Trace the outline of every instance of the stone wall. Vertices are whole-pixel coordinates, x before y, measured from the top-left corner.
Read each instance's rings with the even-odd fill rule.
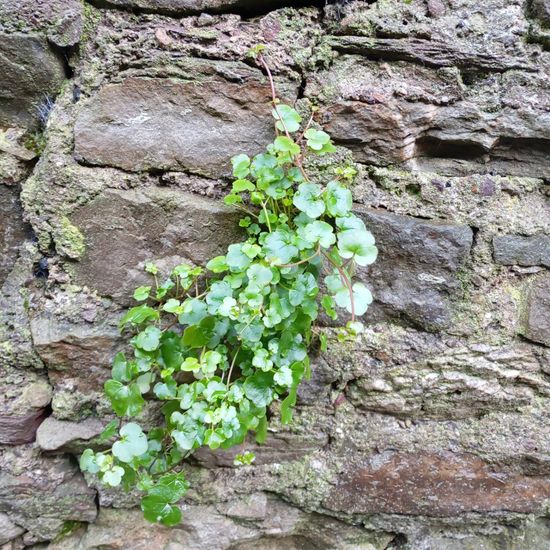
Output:
[[[546,0],[354,0],[343,3],[237,0],[0,0],[0,544],[1,548],[221,550],[275,549],[550,550],[550,135],[550,3]],[[378,240],[380,260],[360,275],[373,287],[376,302],[369,312],[367,333],[353,347],[332,342],[329,352],[314,359],[313,379],[302,386],[294,425],[285,428],[273,421],[268,439],[251,467],[233,468],[231,453],[202,450],[185,466],[193,488],[183,504],[185,523],[172,530],[146,524],[136,507],[136,495],[107,491],[81,476],[75,458],[113,417],[101,390],[112,356],[121,345],[116,324],[149,259],[168,267],[184,259],[201,263],[238,237],[234,213],[218,201],[228,184],[228,160],[234,153],[259,151],[272,136],[267,79],[244,54],[258,42],[266,43],[280,93],[304,110],[311,101],[319,106],[318,119],[339,145],[337,156],[354,158],[360,171],[353,189],[356,208]]]

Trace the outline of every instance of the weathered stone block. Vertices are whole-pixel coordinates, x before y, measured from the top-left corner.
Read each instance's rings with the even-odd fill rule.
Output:
[[[56,95],[65,77],[65,69],[62,59],[52,49],[45,38],[38,35],[12,34],[0,34],[0,125],[9,126],[36,127],[38,122],[38,107],[45,99]]]
[[[46,414],[46,409],[51,400],[52,391],[45,375],[26,370],[7,367],[0,367],[1,380],[0,385],[0,444],[11,445],[16,445],[30,442],[34,440],[36,431]]]
[[[0,287],[5,281],[7,276],[14,266],[20,247],[29,234],[28,227],[24,223],[22,217],[22,211],[19,199],[18,189],[15,187],[8,187],[0,184]]]
[[[137,8],[155,12],[171,14],[192,14],[204,12],[216,13],[232,11],[234,13],[240,10],[249,10],[256,11],[258,6],[254,0],[101,0],[100,3],[109,6],[114,6],[128,8]],[[284,0],[265,0],[262,4],[262,10],[266,10],[287,4]]]
[[[493,239],[494,258],[497,263],[505,265],[533,266],[542,265],[540,266],[550,267],[550,236],[546,235],[537,235],[528,237],[512,235],[506,235],[504,236],[498,236]]]
[[[331,510],[350,513],[420,514],[427,516],[453,516],[470,512],[487,513],[505,510],[512,512],[529,513],[540,511],[544,503],[550,496],[550,479],[531,477],[495,470],[474,455],[461,455],[448,452],[438,454],[424,453],[413,455],[388,452],[357,463],[348,465],[338,484],[325,500],[324,505]]]
[[[378,310],[372,309],[375,320],[380,315],[388,317],[403,317],[409,321],[426,328],[439,328],[449,324],[451,315],[450,298],[459,287],[458,272],[463,266],[468,257],[472,245],[473,233],[469,227],[437,221],[420,220],[411,217],[392,214],[384,211],[357,207],[356,212],[365,222],[370,231],[374,234],[379,250],[379,256],[376,262],[366,270],[361,269],[358,274],[372,287]]]
[[[548,175],[549,152],[548,78],[541,74],[510,71],[502,74],[483,76],[471,86],[462,86],[455,71],[431,69],[398,61],[391,54],[387,56],[390,63],[381,61],[374,63],[358,56],[344,55],[329,70],[320,72],[308,80],[305,95],[322,102],[325,128],[337,142],[351,149],[359,162],[384,166],[399,163],[409,169],[452,175],[490,172],[499,174],[544,177]],[[502,107],[495,111],[493,105],[505,94]],[[360,38],[361,43],[372,44],[371,38]],[[391,41],[400,45],[402,40]],[[337,41],[350,41],[345,37]]]
[[[95,492],[87,486],[76,464],[66,457],[42,458],[29,446],[0,451],[0,512],[5,512],[13,522],[30,531],[37,540],[50,540],[58,534],[66,521],[93,521],[97,514],[95,503]]]
[[[319,360],[320,375],[330,385],[342,387],[344,395],[354,406],[364,410],[374,410],[406,418],[417,417],[429,417],[443,419],[474,417],[494,411],[516,410],[536,403],[537,398],[550,396],[550,388],[533,347],[528,345],[512,345],[504,347],[467,345],[436,335],[398,327],[376,325],[369,328],[354,346],[342,345],[332,341],[328,351]]]
[[[79,449],[87,441],[97,436],[103,431],[104,425],[101,421],[96,418],[89,418],[79,422],[60,421],[51,416],[43,421],[38,430],[36,436],[37,445],[44,451],[65,451]]]
[[[17,0],[17,2],[0,1],[0,27],[7,32],[39,33],[47,37],[49,41],[61,47],[73,46],[78,43],[82,30],[84,5],[77,0],[46,0],[39,2],[32,0]]]
[[[120,338],[116,325],[98,321],[94,324],[83,323],[72,323],[47,313],[44,313],[31,319],[31,331],[35,349],[48,368],[49,379],[54,389],[52,407],[54,415],[60,419],[73,419],[88,415],[97,405],[99,397],[103,392],[103,383],[109,377],[112,358],[121,347]]]
[[[238,227],[238,220],[241,216],[236,210],[226,207],[220,202],[166,188],[149,188],[142,191],[108,191],[76,211],[71,217],[71,221],[83,236],[85,251],[81,259],[73,268],[75,281],[79,284],[86,285],[104,295],[126,303],[136,287],[151,279],[142,269],[146,261],[157,261],[161,268],[169,268],[181,263],[190,262],[203,265],[214,256],[225,252],[228,244],[244,239]]]
[[[129,78],[120,84],[111,84],[102,88],[83,109],[75,124],[75,156],[85,163],[111,166],[133,171],[156,170],[184,170],[216,177],[230,172],[230,157],[239,153],[256,154],[273,138],[273,123],[270,113],[270,93],[268,85],[250,81],[245,84],[230,82],[218,78],[208,79],[202,82],[177,82],[166,79]]]
[[[526,323],[522,330],[525,336],[534,341],[550,346],[550,275],[545,274],[535,280],[529,292],[526,316]]]

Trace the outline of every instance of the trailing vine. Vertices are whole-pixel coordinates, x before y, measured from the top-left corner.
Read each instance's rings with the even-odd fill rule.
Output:
[[[251,52],[267,75],[271,88],[276,137],[265,152],[250,158],[242,153],[231,159],[235,180],[224,202],[244,212],[239,224],[246,231],[247,239],[229,246],[226,255],[213,258],[205,266],[178,265],[164,281],[154,263],[145,265],[154,282],[136,289],[133,297],[141,304],[130,309],[120,321],[120,329],[130,337],[133,358],[120,351],[114,358],[111,378],[105,382],[105,392],[118,419],[109,424],[100,437],[104,442],[117,438],[109,450],[97,452],[86,448],[80,459],[81,470],[97,475],[105,486],[142,490],[141,508],[147,520],[171,526],[181,521],[181,511],[177,504],[189,488],[181,465],[198,447],[227,448],[242,444],[251,430],[260,444],[265,440],[268,426],[267,408],[279,399],[282,424],[290,423],[299,383],[310,375],[309,349],[317,338],[323,351],[327,345],[326,337],[314,326],[321,310],[333,320],[337,319],[337,306],[351,313],[351,319],[339,334],[342,339],[352,338],[363,329],[357,318],[365,313],[373,298],[364,283],[353,281],[354,269],[374,262],[378,253],[372,235],[352,212],[352,196],[348,186],[357,172],[350,166],[333,166],[334,177],[325,184],[309,177],[304,167],[307,157],[335,152],[329,134],[314,127],[313,114],[305,124],[297,111],[277,98],[273,77],[258,46]],[[145,433],[135,418],[151,400],[159,404],[165,422]],[[241,451],[235,458],[235,465],[250,465],[255,457],[251,451]],[[320,298],[319,280],[323,279],[327,292]]]

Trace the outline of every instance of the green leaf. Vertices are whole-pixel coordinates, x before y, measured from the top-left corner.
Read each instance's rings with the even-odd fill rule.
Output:
[[[150,488],[148,491],[148,496],[156,496],[168,502],[173,504],[179,501],[187,493],[189,486],[188,482],[187,482],[183,473],[170,473],[162,476],[158,479],[157,484]]]
[[[194,325],[200,323],[207,315],[207,305],[201,300],[195,298],[186,300],[182,305],[182,312],[178,318],[178,322],[183,325]]]
[[[174,313],[174,314],[179,312],[181,307],[181,304],[179,300],[172,298],[170,298],[162,307],[163,311],[165,311],[169,313]]]
[[[300,154],[300,148],[294,141],[290,139],[286,136],[280,136],[275,139],[274,144],[274,149],[278,152],[284,153],[288,153],[292,156],[296,156]]]
[[[342,217],[347,215],[350,213],[352,206],[352,195],[349,189],[337,182],[331,181],[327,186],[325,193],[325,200],[328,213],[334,217]]]
[[[324,295],[322,299],[321,300],[321,304],[323,307],[326,313],[331,319],[336,320],[337,318],[337,313],[334,308],[335,307],[335,303],[333,297],[329,295]]]
[[[145,305],[141,305],[130,309],[124,316],[121,320],[119,324],[120,327],[123,327],[128,324],[135,324],[133,325],[141,324],[147,321],[153,321],[159,319],[159,312],[151,307]]]
[[[225,394],[227,390],[227,386],[221,382],[215,381],[210,381],[207,385],[203,393],[206,400],[210,402],[215,400],[221,397]]]
[[[172,399],[176,397],[177,391],[177,385],[175,380],[171,379],[164,382],[157,383],[153,389],[154,392],[157,397],[162,400]]]
[[[262,444],[266,441],[268,425],[266,416],[265,415],[260,418],[258,425],[256,429],[256,436],[255,438],[257,443]]]
[[[377,248],[374,244],[374,238],[371,233],[367,231],[352,230],[349,230],[338,233],[338,250],[342,258],[347,259],[352,258],[359,265],[364,266],[372,264],[376,260],[378,252]]]
[[[122,427],[120,431],[121,439],[113,444],[112,451],[115,457],[122,462],[129,463],[135,458],[145,453],[148,448],[147,438],[138,424],[134,423],[128,423]]]
[[[268,235],[265,240],[264,247],[266,258],[270,262],[278,264],[285,264],[290,263],[293,258],[298,254],[299,250],[294,244],[294,240],[293,235],[289,232],[281,230],[276,230]]]
[[[130,363],[127,362],[125,356],[123,352],[118,352],[115,356],[113,360],[112,371],[112,378],[120,382],[129,382],[132,380],[134,373]]]
[[[112,420],[114,421],[109,422],[103,430],[97,439],[101,442],[107,441],[116,435],[118,425],[118,421],[116,420]]]
[[[115,487],[120,485],[123,476],[125,471],[122,467],[118,466],[114,466],[112,469],[108,470],[103,474],[102,479],[103,482],[111,487]]]
[[[332,226],[325,222],[316,220],[304,226],[298,228],[298,233],[300,237],[312,245],[320,244],[324,248],[328,248],[336,242],[336,236],[334,235]]]
[[[264,287],[269,284],[270,284],[273,279],[273,274],[270,268],[264,266],[260,264],[254,264],[249,267],[246,273],[250,283],[260,288]]]
[[[232,193],[240,193],[246,191],[250,192],[255,191],[256,187],[252,182],[246,179],[238,179],[233,182],[232,189]]]
[[[300,210],[306,213],[311,218],[317,218],[323,214],[325,210],[325,204],[321,197],[322,195],[322,190],[319,185],[311,183],[303,183],[299,185],[298,190],[293,199],[293,204]]]
[[[295,109],[285,104],[279,104],[272,110],[272,114],[276,121],[276,127],[283,132],[286,130],[291,133],[296,132],[300,127],[302,119]]]
[[[106,395],[110,398],[113,409],[118,416],[134,416],[140,412],[145,402],[143,400],[138,384],[132,384],[127,386],[116,380],[107,380],[104,385]]]
[[[150,286],[143,286],[138,288],[134,291],[134,292],[133,296],[136,301],[143,301],[148,299],[149,297],[150,292],[151,288]]]
[[[287,366],[282,366],[274,375],[274,382],[280,386],[289,387],[292,385],[293,378],[292,377],[292,373],[291,369]]]
[[[340,307],[345,308],[348,312],[352,313],[352,303],[349,288],[344,284],[340,280],[338,275],[333,275],[325,278],[328,288],[334,295],[334,302]],[[373,299],[371,294],[367,287],[363,284],[358,282],[352,285],[353,300],[354,310],[355,314],[359,316],[364,314],[367,310]]]
[[[169,503],[163,498],[155,495],[145,496],[141,501],[141,508],[146,519],[151,522],[156,523],[160,523],[166,526],[174,526],[181,522],[182,516],[181,510],[176,506]]]
[[[96,455],[92,449],[86,449],[82,454],[79,461],[79,464],[81,471],[90,473],[95,474],[100,471],[100,467],[96,461]]]
[[[242,246],[242,252],[247,255],[250,259],[253,259],[261,253],[262,249],[259,245],[255,244],[248,243],[244,243]]]
[[[231,271],[236,272],[242,271],[246,269],[251,262],[251,260],[242,250],[242,244],[233,244],[228,247],[228,252],[226,256],[226,262],[229,267]]]
[[[135,345],[139,348],[146,351],[153,351],[158,349],[160,342],[160,338],[162,333],[161,330],[154,326],[148,326],[134,338]]]
[[[257,407],[264,407],[270,404],[273,399],[273,372],[267,372],[259,371],[254,374],[246,378],[243,387],[246,397],[252,401]]]
[[[240,154],[232,157],[231,161],[233,169],[233,175],[237,178],[241,179],[246,177],[250,171],[250,158],[245,154]]]
[[[190,326],[184,331],[182,340],[184,345],[189,348],[201,348],[207,345],[214,333],[214,328],[217,320],[213,317],[205,317],[199,324]]]
[[[206,296],[206,301],[208,305],[208,312],[213,315],[217,313],[225,298],[233,296],[233,290],[228,282],[224,281],[218,281],[211,284],[210,290]],[[243,254],[247,261],[247,266],[250,262],[250,259]]]
[[[337,150],[333,145],[330,137],[327,133],[323,131],[311,128],[306,131],[304,135],[307,139],[307,143],[308,147],[314,151],[319,154],[323,154],[333,152]]]
[[[225,256],[217,256],[209,261],[206,265],[206,268],[214,273],[220,273],[228,270],[230,268],[227,264]]]

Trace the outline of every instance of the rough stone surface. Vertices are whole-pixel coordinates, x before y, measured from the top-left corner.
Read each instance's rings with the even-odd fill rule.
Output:
[[[535,280],[529,294],[527,309],[527,317],[524,332],[527,337],[534,341],[550,346],[550,276],[544,275]]]
[[[19,247],[26,238],[28,234],[28,229],[24,223],[22,217],[22,212],[18,196],[17,188],[0,185],[0,286],[4,283],[9,273],[13,268],[19,252]]]
[[[517,550],[550,549],[550,329],[548,235],[550,225],[549,118],[550,35],[546,0],[464,0],[253,2],[246,0],[63,0],[0,2],[0,536],[8,550],[124,548],[207,549]],[[367,313],[365,333],[354,343],[338,343],[334,328],[324,327],[330,350],[313,356],[313,378],[300,386],[293,424],[281,426],[278,405],[272,406],[267,442],[260,446],[250,439],[239,450],[253,450],[257,457],[251,467],[234,467],[234,452],[201,449],[182,466],[192,487],[181,503],[185,523],[171,530],[146,523],[139,512],[139,493],[106,488],[79,473],[76,459],[84,447],[106,448],[96,436],[114,416],[102,390],[113,355],[125,345],[117,326],[135,287],[146,282],[143,263],[155,259],[163,271],[182,261],[202,264],[242,237],[235,213],[219,201],[231,185],[229,159],[234,153],[259,151],[272,136],[269,85],[264,73],[245,54],[262,42],[280,94],[308,118],[312,102],[318,107],[313,121],[333,136],[339,147],[334,157],[354,164],[358,173],[351,187],[355,208],[378,240],[379,260],[357,274],[372,288],[375,301]],[[326,182],[332,154],[311,163],[311,177]],[[139,418],[147,429],[159,422],[158,406],[150,406]]]
[[[504,265],[535,266],[539,265],[547,267],[550,267],[550,236],[544,235],[539,235],[528,237],[509,235],[503,236],[495,237],[493,241],[495,261]]]
[[[224,252],[228,244],[243,238],[238,229],[239,213],[224,206],[218,202],[169,189],[153,188],[142,191],[114,191],[108,192],[79,209],[71,217],[71,222],[83,236],[85,250],[80,261],[75,268],[75,279],[78,283],[96,289],[103,295],[127,301],[137,286],[148,280],[142,269],[146,261],[158,261],[166,270],[185,261],[203,265],[211,258]]]
[[[230,157],[239,152],[255,154],[261,151],[264,143],[269,140],[273,127],[269,115],[270,90],[268,86],[251,83],[242,84],[213,79],[199,83],[180,83],[164,80],[134,78],[104,87],[91,101],[89,107],[82,112],[75,125],[75,153],[78,159],[90,164],[106,165],[133,171],[156,170],[184,170],[212,176],[227,173]],[[228,136],[233,136],[229,145]],[[203,155],[206,149],[210,155]]]
[[[246,499],[228,501],[217,508],[213,506],[189,506],[184,509],[185,520],[180,527],[169,529],[148,524],[137,511],[101,509],[97,522],[84,531],[79,531],[59,542],[49,546],[53,550],[90,550],[99,546],[109,548],[127,548],[125,533],[132,531],[138,548],[170,548],[176,550],[209,550],[213,548],[213,540],[217,550],[234,549],[246,550],[250,548],[269,550],[273,548],[317,548],[328,550],[336,547],[343,550],[361,548],[376,550],[385,548],[393,535],[384,533],[377,534],[344,524],[336,520],[301,512],[280,501],[258,494]],[[259,506],[254,510],[249,509],[251,505]]]
[[[37,445],[44,451],[65,451],[78,448],[77,442],[84,443],[100,434],[104,428],[103,423],[94,418],[87,419],[79,423],[58,420],[53,417],[49,417],[39,426],[36,436]]]
[[[10,126],[29,126],[34,127],[38,125],[39,107],[49,98],[55,97],[65,77],[65,70],[63,62],[60,56],[52,50],[46,39],[38,35],[14,34],[0,34],[0,124]]]
[[[96,0],[97,5],[105,4],[118,7],[131,8],[136,8],[154,12],[173,14],[194,14],[204,12],[212,13],[225,12],[233,10],[263,11],[275,8],[290,3],[283,0],[265,0],[259,10],[257,4],[254,0]]]
[[[449,322],[450,313],[448,296],[459,287],[457,272],[464,264],[468,257],[472,243],[472,230],[466,226],[455,226],[442,222],[427,221],[368,209],[357,209],[357,213],[363,218],[367,226],[371,230],[380,246],[386,252],[368,271],[366,279],[375,290],[376,299],[381,305],[381,309],[389,311],[391,316],[398,315],[428,328],[440,328]]]
[[[438,454],[404,455],[389,452],[371,457],[367,463],[350,465],[348,472],[343,474],[341,482],[324,503],[329,509],[366,514],[380,511],[391,514],[410,514],[430,516],[448,516],[469,512],[493,512],[505,509],[512,512],[529,513],[540,509],[544,502],[550,495],[550,481],[524,476],[511,475],[489,469],[484,462],[475,457],[452,454]]]
[[[65,521],[93,521],[97,513],[94,500],[95,492],[88,488],[76,465],[70,459],[63,457],[47,459],[41,458],[30,446],[23,446],[10,450],[3,450],[0,455],[1,472],[0,477],[0,511],[7,513],[11,521],[25,528],[38,540],[49,540],[55,537],[61,530]]]

